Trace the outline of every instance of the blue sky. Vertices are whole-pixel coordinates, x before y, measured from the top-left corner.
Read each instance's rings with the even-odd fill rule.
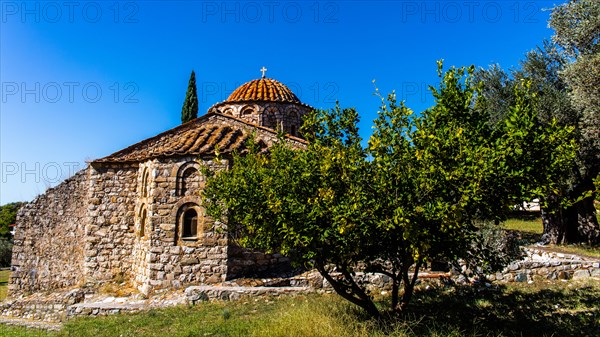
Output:
[[[433,104],[426,86],[437,83],[435,60],[443,59],[446,66],[476,65],[484,68],[495,62],[506,68],[517,66],[525,53],[553,34],[546,25],[552,1],[297,1],[2,1],[0,5],[0,81],[2,86],[0,105],[0,204],[15,201],[28,201],[76,171],[85,167],[85,162],[108,155],[127,146],[180,124],[180,113],[191,69],[196,70],[201,115],[214,103],[224,100],[238,86],[259,76],[262,65],[268,68],[267,76],[287,84],[303,102],[318,108],[330,108],[338,99],[344,107],[356,107],[361,115],[361,130],[365,138],[369,136],[379,103],[374,94],[373,78],[383,94],[394,90],[414,111],[421,111]]]

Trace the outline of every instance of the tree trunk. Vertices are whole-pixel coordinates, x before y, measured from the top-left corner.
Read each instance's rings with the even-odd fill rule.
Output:
[[[567,223],[568,235],[567,239],[571,242],[584,242],[588,244],[593,245],[600,243],[600,230],[596,215],[596,210],[594,206],[594,200],[592,197],[588,197],[577,203],[571,207],[572,209],[569,213],[569,222]]]
[[[380,313],[370,297],[365,293],[363,289],[356,284],[351,274],[341,266],[336,266],[343,276],[343,281],[337,279],[330,274],[325,267],[325,264],[319,260],[315,261],[315,266],[319,272],[330,284],[336,293],[345,299],[362,308],[371,316],[376,318],[380,317]]]
[[[548,209],[542,209],[541,213],[544,229],[543,242],[554,244],[581,243],[596,244],[600,243],[600,230],[596,215],[596,210],[594,206],[594,198],[591,196],[565,208],[561,208],[559,200],[557,196],[551,196],[547,198],[548,205]],[[575,189],[571,198],[573,199],[594,188],[592,180],[586,180]]]
[[[418,277],[418,273],[421,267],[422,261],[418,261],[415,265],[415,268],[412,277],[409,276],[409,272],[408,267],[402,271],[403,283],[404,290],[400,304],[397,310],[400,311],[405,311],[407,308],[412,298],[414,291],[414,287]]]
[[[399,281],[397,277],[395,277],[394,279],[393,277],[392,292],[392,301],[391,306],[392,310],[395,310],[397,308],[399,299]]]
[[[550,195],[545,200],[547,204],[546,207],[541,207],[541,214],[543,226],[543,233],[542,240],[544,244],[560,244],[564,243],[566,230],[565,219],[563,215],[563,210],[558,199],[558,196],[554,195]]]

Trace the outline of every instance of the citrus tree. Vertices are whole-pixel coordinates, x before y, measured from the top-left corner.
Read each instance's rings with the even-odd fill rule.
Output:
[[[415,114],[402,103],[397,103],[393,94],[384,99],[367,146],[363,148],[357,125],[359,117],[355,110],[338,108],[310,113],[306,118],[303,133],[308,142],[305,149],[292,148],[282,139],[266,153],[261,153],[256,145],[250,143],[246,155],[234,155],[232,169],[210,173],[204,193],[208,215],[226,220],[231,237],[243,246],[277,251],[289,256],[296,262],[316,268],[340,295],[375,316],[380,314],[363,281],[357,278],[357,271],[385,274],[392,281],[391,310],[407,310],[419,272],[426,263],[441,258],[448,260],[466,256],[477,228],[475,220],[504,217],[510,206],[532,191],[542,193],[552,186],[552,178],[559,174],[561,165],[572,158],[574,150],[569,138],[571,130],[552,124],[542,127],[535,123],[534,95],[530,94],[526,83],[515,87],[517,99],[499,128],[489,130],[485,109],[475,109],[476,104],[484,104],[472,82],[474,68],[452,68],[444,73],[440,62],[439,71],[441,85],[433,90],[436,105],[419,115]],[[526,147],[530,143],[540,150],[531,151]]]

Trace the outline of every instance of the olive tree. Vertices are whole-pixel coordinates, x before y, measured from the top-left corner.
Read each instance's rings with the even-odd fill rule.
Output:
[[[577,180],[571,197],[574,201],[573,205],[567,210],[565,220],[571,227],[575,227],[574,236],[590,243],[600,243],[600,230],[594,205],[594,198],[600,188],[594,181],[600,179],[600,1],[570,0],[563,4],[555,7],[552,11],[549,25],[555,32],[553,39],[572,60],[560,74],[570,88],[569,94],[573,105],[580,110],[581,114],[578,124],[579,140],[581,148],[576,175]]]
[[[551,41],[544,41],[542,45],[527,53],[519,68],[509,73],[496,66],[478,72],[477,78],[483,85],[482,95],[486,97],[491,114],[489,120],[492,125],[506,113],[514,98],[514,92],[509,89],[516,83],[525,79],[532,83],[532,90],[536,92],[538,97],[536,107],[537,123],[548,124],[556,120],[561,125],[573,127],[578,149],[576,158],[565,165],[570,169],[557,179],[555,188],[545,195],[541,196],[544,231],[544,241],[555,244],[584,242],[591,244],[600,243],[600,227],[598,223],[594,199],[600,197],[600,133],[600,48],[598,44],[600,37],[600,3],[596,1],[571,0],[552,9],[549,25],[556,31]]]

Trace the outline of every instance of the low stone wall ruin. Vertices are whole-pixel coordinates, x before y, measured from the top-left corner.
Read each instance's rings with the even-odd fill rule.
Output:
[[[509,265],[503,271],[488,276],[489,281],[516,282],[525,282],[543,280],[553,280],[560,279],[564,280],[573,279],[580,279],[592,277],[600,277],[600,259],[585,258],[580,256],[549,251],[541,248],[530,247],[525,249],[526,256],[523,260],[514,262]]]
[[[67,291],[46,294],[39,293],[31,295],[25,298],[10,299],[6,300],[0,304],[0,316],[5,317],[16,317],[38,321],[51,322],[62,322],[66,320],[66,316],[67,310],[70,306],[84,301],[84,292],[80,289],[75,289]]]
[[[262,297],[266,296],[273,297],[303,293],[308,293],[314,291],[314,289],[309,287],[294,287],[290,286],[284,287],[253,287],[217,286],[193,286],[186,288],[185,292],[186,302],[190,304],[194,304],[205,301],[216,300],[232,301],[250,297]]]

